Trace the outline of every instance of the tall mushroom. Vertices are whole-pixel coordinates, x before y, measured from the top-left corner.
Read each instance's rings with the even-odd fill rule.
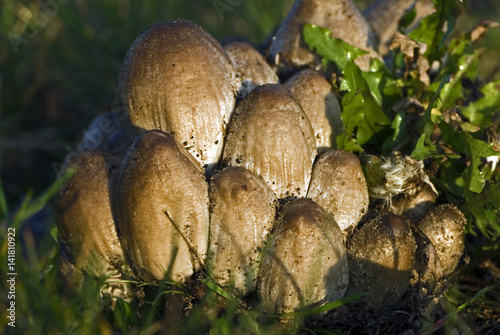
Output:
[[[300,106],[287,89],[280,85],[267,84],[257,87],[240,102],[234,112],[228,130],[224,152],[223,161],[229,165],[245,167],[263,179],[273,190],[279,198],[294,196],[305,196],[311,175],[312,166],[316,153],[316,148],[313,130],[307,117]]]
[[[266,183],[246,169],[239,167],[228,167],[215,174],[210,183],[210,205],[211,203],[209,246],[207,261],[208,272],[218,284],[224,287],[232,287],[237,295],[244,296],[254,288],[265,242],[274,224],[277,204],[276,196]]]
[[[169,134],[154,130],[145,133],[136,139],[124,159],[117,178],[115,201],[116,217],[122,243],[134,271],[144,281],[161,280],[168,274],[175,280],[182,282],[204,264],[207,248],[209,217],[208,187],[203,173],[192,156]]]
[[[128,126],[128,131],[135,134],[154,129],[158,129],[169,133],[190,152],[203,167],[211,169],[218,160],[222,151],[225,128],[235,104],[235,97],[239,84],[232,64],[222,47],[212,36],[193,23],[183,20],[178,20],[153,24],[134,41],[127,54],[120,73],[116,93],[116,108],[127,116],[134,127]]]

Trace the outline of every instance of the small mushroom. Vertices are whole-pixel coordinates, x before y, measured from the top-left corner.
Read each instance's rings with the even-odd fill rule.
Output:
[[[239,166],[244,167],[263,179],[273,190],[279,198],[305,196],[311,175],[312,166],[316,153],[316,148],[313,129],[307,117],[298,103],[287,89],[280,85],[270,84],[257,87],[240,102],[234,112],[229,125],[223,157],[223,161],[232,166]]]
[[[336,137],[343,131],[343,124],[340,116],[342,111],[337,97],[333,91],[330,83],[321,72],[310,69],[306,69],[297,73],[284,84],[290,91],[300,104],[311,123],[315,134],[317,149],[323,149],[332,147],[336,147]]]
[[[145,281],[162,280],[167,273],[175,280],[182,282],[205,263],[208,240],[209,214],[208,187],[204,175],[193,157],[169,134],[156,130],[145,133],[136,139],[123,160],[117,179],[115,202],[116,217],[122,243],[133,269],[139,277]]]
[[[124,129],[117,111],[113,110],[100,115],[99,115],[92,120],[78,146],[78,150],[89,149],[96,149],[115,154],[119,156],[123,156],[133,141]]]
[[[87,149],[70,153],[64,161],[60,173],[62,175],[72,168],[75,172],[55,195],[53,202],[55,221],[58,228],[58,237],[73,264],[79,269],[102,275],[106,275],[120,270],[125,262],[124,255],[116,231],[110,203],[110,176],[118,163],[113,157],[95,149]]]
[[[222,151],[225,128],[235,104],[235,96],[240,84],[230,60],[219,43],[210,35],[195,24],[184,20],[177,20],[153,24],[134,41],[127,54],[121,70],[116,91],[116,108],[123,114],[127,115],[135,129],[128,127],[128,131],[134,136],[146,130],[158,129],[172,134],[175,140],[182,144],[202,166],[211,169],[219,159]]]
[[[237,41],[229,43],[224,46],[225,51],[231,60],[236,72],[239,76],[241,81],[241,86],[239,96],[242,98],[248,94],[252,90],[256,87],[265,84],[274,84],[278,83],[278,78],[275,72],[260,53],[251,45],[249,43]]]
[[[463,214],[456,206],[449,204],[442,204],[432,211],[418,224],[418,228],[427,236],[434,246],[437,252],[442,268],[442,273],[445,278],[452,274],[456,268],[464,252],[465,238],[465,231],[466,220]]]
[[[403,295],[410,285],[410,278],[414,264],[417,245],[411,229],[411,224],[406,218],[392,214],[388,214],[375,218],[355,231],[348,240],[347,251],[349,262],[349,286],[346,294],[367,293],[363,298],[368,308],[378,308],[385,305],[389,305],[399,302]]]
[[[364,214],[368,211],[369,197],[366,182],[360,162],[357,156],[352,153],[339,149],[330,149],[319,156],[314,164],[313,169],[312,176],[307,196],[315,201],[331,213],[342,230],[352,229],[356,226]]]
[[[276,196],[266,183],[246,169],[239,167],[228,167],[215,174],[210,183],[210,223],[209,250],[207,260],[208,273],[212,276],[217,284],[224,287],[232,287],[237,295],[244,296],[255,288],[256,279],[261,260],[262,248],[274,224],[277,202]]]
[[[299,67],[312,66],[319,63],[304,41],[302,31],[304,24],[309,23],[331,30],[332,37],[339,38],[356,47],[370,51],[371,55],[364,55],[354,61],[364,70],[368,70],[370,57],[375,57],[376,53],[373,49],[377,44],[371,29],[359,10],[351,0],[337,0],[333,1],[317,0],[296,0],[288,14],[280,26],[270,45],[269,50],[270,57],[279,67],[278,72],[285,73]]]
[[[282,208],[276,229],[272,234],[272,244],[262,263],[257,284],[257,292],[265,307],[275,313],[289,313],[301,308],[307,307],[337,300],[343,297],[348,283],[348,267],[345,249],[342,240],[342,233],[332,215],[312,200],[301,198],[288,203]]]
[[[412,195],[406,193],[401,196],[394,201],[392,207],[392,212],[396,214],[405,216],[409,219],[414,223],[418,223],[419,221],[423,219],[426,214],[435,208],[436,197],[437,197],[435,190],[428,184],[424,184],[419,191]]]

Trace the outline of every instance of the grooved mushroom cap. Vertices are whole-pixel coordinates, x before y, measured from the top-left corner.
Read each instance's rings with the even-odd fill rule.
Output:
[[[117,180],[116,195],[116,216],[122,243],[133,268],[140,278],[146,281],[163,279],[167,270],[173,264],[171,276],[174,280],[183,281],[202,265],[206,257],[209,224],[208,187],[204,175],[190,154],[168,134],[158,131],[149,131],[137,138],[123,160]]]
[[[437,252],[442,268],[443,277],[446,277],[453,273],[459,262],[464,251],[466,219],[460,210],[456,207],[450,204],[445,204],[439,206],[428,214],[417,226],[427,236],[434,246]]]
[[[318,149],[325,148],[336,147],[336,137],[343,131],[343,124],[340,116],[342,111],[337,97],[333,91],[331,85],[322,73],[311,69],[307,69],[297,73],[284,84],[290,91],[300,104],[305,113],[308,117],[314,130],[316,142]]]
[[[388,214],[374,219],[354,232],[347,244],[347,251],[349,262],[349,286],[346,295],[364,292],[368,294],[362,298],[369,308],[375,308],[395,303],[399,301],[409,286],[411,272],[413,268],[416,248],[416,242],[409,223],[406,218],[392,214]]]
[[[111,208],[109,188],[110,175],[117,163],[113,158],[96,149],[87,149],[71,153],[66,158],[62,166],[60,176],[70,169],[75,169],[76,171],[55,195],[53,205],[59,240],[65,247],[70,257],[78,268],[93,271],[99,274],[105,274],[120,269],[124,261],[124,255],[116,231]]]
[[[210,183],[210,202],[211,206],[210,223],[209,250],[207,259],[208,271],[218,285],[225,287],[232,286],[237,295],[243,296],[254,289],[261,258],[262,249],[275,220],[277,201],[275,194],[266,183],[246,169],[239,167],[228,167],[215,174]]]
[[[265,307],[276,313],[288,313],[300,308],[336,300],[343,297],[348,283],[348,268],[345,250],[342,240],[342,232],[331,215],[327,211],[310,199],[303,198],[287,203],[282,209],[277,226],[272,238],[273,243],[263,260],[259,274],[257,292]]]
[[[279,199],[290,196],[305,196],[311,175],[312,166],[316,153],[316,149],[313,130],[307,117],[300,106],[287,89],[280,85],[267,84],[256,88],[239,103],[233,114],[228,130],[223,158],[228,165],[244,167],[263,179],[273,190]]]
[[[280,26],[269,48],[270,57],[276,61],[280,68],[280,72],[287,72],[293,68],[304,66],[312,66],[315,62],[315,55],[308,47],[304,41],[302,31],[304,24],[309,23],[332,30],[332,37],[341,39],[356,47],[370,51],[371,54],[360,56],[355,61],[364,71],[368,70],[370,56],[377,56],[372,48],[377,44],[370,27],[352,0],[296,0],[288,14]]]
[[[246,96],[251,90],[260,85],[267,84],[274,84],[278,83],[278,78],[275,72],[260,53],[251,45],[245,42],[230,42],[223,47],[225,51],[231,60],[236,72],[240,77],[241,82],[240,95],[242,97]]]
[[[235,104],[235,95],[240,85],[230,60],[218,42],[209,34],[193,23],[181,20],[153,24],[142,33],[132,44],[127,54],[119,76],[116,94],[116,103],[120,111],[127,114],[136,129],[128,129],[134,133],[157,129],[173,134],[175,140],[182,144],[196,159],[204,167],[214,164],[218,161],[222,150],[225,128]]]
[[[332,149],[320,155],[314,164],[311,180],[307,196],[315,201],[331,213],[342,230],[355,227],[368,209],[369,199],[368,191],[365,179],[360,162],[357,156],[352,153],[339,149]]]

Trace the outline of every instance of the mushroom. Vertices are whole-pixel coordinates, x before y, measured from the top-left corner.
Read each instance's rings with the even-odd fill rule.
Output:
[[[87,129],[78,146],[78,150],[89,149],[96,149],[115,154],[119,156],[123,156],[133,141],[125,131],[117,111],[112,110],[94,118]]]
[[[297,73],[284,84],[290,91],[300,104],[311,123],[315,134],[316,144],[319,150],[332,147],[336,147],[336,138],[343,130],[343,124],[340,116],[342,111],[337,97],[333,91],[330,83],[323,73],[311,69],[307,69]]]
[[[366,182],[360,162],[357,156],[352,153],[339,149],[330,149],[319,156],[314,165],[310,184],[307,196],[318,203],[331,213],[342,230],[353,229],[368,210],[369,198]]]
[[[232,287],[237,295],[243,296],[254,289],[265,241],[273,226],[275,218],[277,202],[275,194],[264,181],[247,170],[240,167],[227,167],[214,175],[210,184],[210,223],[209,246],[207,261],[208,272],[214,279],[216,283],[223,287]]]
[[[457,266],[464,252],[466,219],[460,210],[456,206],[449,204],[443,204],[427,214],[427,216],[418,223],[418,228],[427,236],[434,246],[436,250],[441,264],[443,277],[447,277],[453,273]]]
[[[410,278],[414,264],[417,245],[411,229],[411,224],[406,218],[392,214],[387,214],[375,218],[368,223],[357,229],[348,240],[347,249],[349,264],[349,286],[346,294],[348,295],[362,292],[367,294],[363,298],[368,308],[378,308],[385,305],[389,305],[399,302],[410,285]]]
[[[316,153],[316,149],[313,130],[307,117],[298,103],[287,89],[280,85],[268,84],[256,88],[240,101],[233,114],[228,129],[223,157],[223,161],[232,166],[239,166],[244,167],[263,179],[273,190],[279,198],[305,196],[311,175],[312,166]]]
[[[370,54],[359,57],[354,61],[364,70],[368,70],[370,57],[376,57],[376,53],[373,48],[378,44],[368,24],[352,0],[336,0],[332,1],[318,0],[296,0],[288,14],[278,29],[269,48],[269,55],[279,68],[280,73],[290,72],[295,68],[314,65],[319,62],[315,59],[314,53],[310,51],[303,38],[302,31],[304,24],[309,23],[331,30],[331,36],[345,41],[358,48],[368,50]]]
[[[74,173],[55,195],[53,202],[55,220],[58,230],[58,238],[73,264],[79,269],[102,275],[107,275],[114,272],[120,271],[125,261],[123,252],[116,231],[110,203],[110,194],[109,190],[110,176],[118,163],[113,157],[95,149],[87,149],[76,151],[68,155],[63,163],[60,174],[63,175],[70,170],[74,170]]]
[[[279,82],[277,75],[261,54],[251,45],[249,43],[237,41],[229,43],[224,46],[225,51],[231,60],[236,72],[239,76],[241,81],[241,86],[239,96],[242,98],[248,94],[252,90],[256,87],[265,84],[275,84]]]
[[[257,292],[265,308],[275,313],[289,313],[301,308],[307,307],[337,300],[343,297],[348,283],[348,267],[345,249],[342,239],[342,233],[333,216],[312,200],[301,198],[288,203],[282,208],[276,228],[272,235],[272,243],[268,252],[264,258],[259,273],[257,288]]]
[[[235,96],[240,84],[230,60],[219,43],[209,34],[193,23],[183,20],[177,20],[153,24],[140,35],[132,44],[127,54],[120,73],[116,93],[116,108],[127,116],[134,127],[124,124],[133,137],[147,130],[158,129],[172,134],[175,140],[183,145],[203,167],[208,167],[209,173],[220,157],[222,151],[225,128],[235,104]]]
[[[145,133],[136,139],[123,160],[117,179],[115,202],[115,214],[122,244],[136,274],[145,281],[153,281],[162,280],[167,274],[174,280],[182,282],[204,264],[208,242],[209,214],[208,186],[203,173],[196,161],[171,135],[154,129]]]

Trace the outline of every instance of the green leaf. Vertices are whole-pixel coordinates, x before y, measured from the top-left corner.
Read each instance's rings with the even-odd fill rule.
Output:
[[[393,106],[395,102],[403,97],[402,87],[397,80],[392,77],[392,75],[383,62],[378,59],[373,59],[370,65],[370,68],[368,72],[361,71],[361,74],[366,81],[373,96],[379,105],[386,110]]]
[[[344,132],[337,137],[337,147],[345,150],[354,151],[362,151],[361,146],[369,142],[373,142],[380,146],[385,138],[383,134],[391,123],[372,95],[368,84],[361,74],[361,70],[352,62],[348,62],[343,73],[343,78],[340,90],[347,91],[342,100],[343,111],[341,116],[344,126]]]
[[[470,162],[469,166],[465,169],[464,174],[466,185],[470,191],[478,193],[482,190],[486,180],[485,179],[484,172],[480,168],[482,158],[499,155],[500,153],[492,149],[492,144],[474,138],[467,132],[459,131],[455,131],[452,126],[442,121],[439,126],[442,132],[442,140],[451,146],[457,152],[467,155],[469,158]]]
[[[431,117],[432,111],[437,99],[439,98],[444,86],[450,82],[451,76],[449,75],[444,75],[441,80],[439,85],[437,89],[432,96],[430,100],[427,108],[420,122],[418,127],[420,132],[422,132],[425,136],[425,144],[428,145],[431,143],[431,137],[435,124]]]
[[[416,144],[415,148],[411,154],[411,158],[418,160],[423,160],[427,158],[436,154],[437,153],[437,149],[435,145],[433,144],[425,145],[426,135],[425,133],[420,136],[420,137]]]
[[[470,122],[478,126],[483,127],[492,124],[492,117],[496,112],[500,111],[500,79],[496,80],[487,84],[480,90],[482,97],[478,100],[469,104],[468,106],[462,108],[463,114],[465,116],[470,120]]]
[[[421,20],[419,26],[411,32],[408,36],[419,42],[427,44],[427,49],[425,53],[431,65],[433,60],[439,60],[443,52],[442,48],[446,40],[450,35],[455,25],[456,19],[460,13],[460,9],[457,4],[456,0],[433,0],[437,11]],[[443,31],[446,24],[446,31]]]
[[[407,135],[406,116],[405,112],[402,111],[397,114],[391,124],[391,128],[394,130],[392,136],[386,138],[383,144],[382,149],[383,152],[387,152],[402,141]]]
[[[499,220],[500,214],[500,182],[488,182],[481,193],[466,192],[466,202],[461,209],[467,214],[473,217],[476,225],[480,232],[489,239],[500,238],[500,232]]]
[[[199,279],[203,284],[216,293],[230,301],[239,305],[241,303],[236,299],[229,293],[216,284],[209,280],[205,279]]]
[[[304,40],[311,50],[315,51],[319,55],[323,57],[323,65],[330,61],[336,64],[340,71],[344,69],[348,62],[352,61],[360,56],[369,53],[366,51],[355,47],[343,41],[343,40],[331,37],[331,31],[328,29],[319,27],[312,24],[305,24],[303,30]]]

